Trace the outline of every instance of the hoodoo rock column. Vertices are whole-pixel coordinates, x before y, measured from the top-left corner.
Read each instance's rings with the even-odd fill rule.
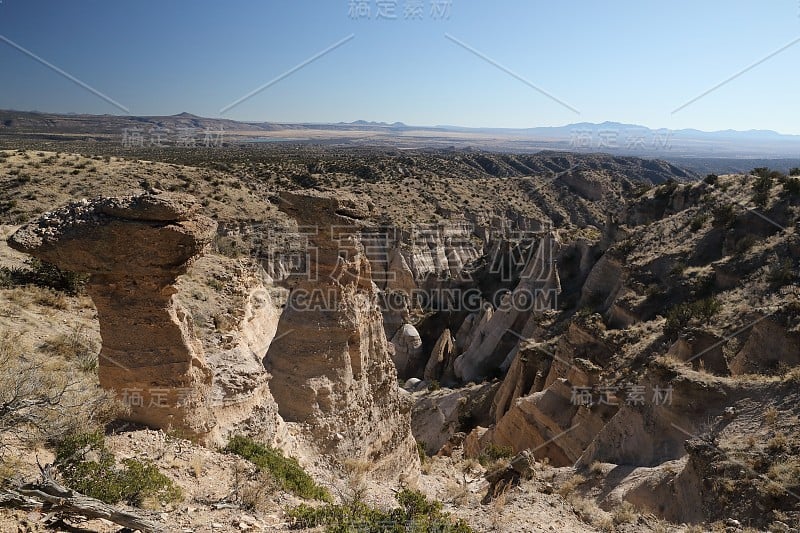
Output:
[[[284,421],[302,424],[314,446],[339,458],[366,460],[387,477],[416,470],[418,463],[410,430],[410,404],[397,384],[397,372],[390,357],[381,312],[377,303],[377,287],[372,281],[370,264],[360,240],[360,231],[368,214],[364,203],[357,198],[343,194],[306,191],[302,193],[281,193],[280,209],[296,219],[308,236],[308,265],[301,273],[288,279],[291,292],[276,333],[265,358],[266,369],[271,373],[270,387]]]
[[[97,199],[75,203],[46,214],[18,230],[9,240],[10,247],[56,265],[60,268],[90,275],[87,290],[97,308],[102,344],[99,360],[99,379],[103,388],[111,390],[131,409],[125,418],[154,427],[177,430],[201,439],[213,430],[214,418],[208,411],[208,398],[212,377],[186,314],[173,297],[175,278],[186,271],[188,263],[203,250],[215,234],[216,222],[198,213],[200,207],[190,195],[160,194]]]

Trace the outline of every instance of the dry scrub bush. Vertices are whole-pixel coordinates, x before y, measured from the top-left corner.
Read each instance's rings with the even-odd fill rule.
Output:
[[[603,464],[598,461],[593,461],[589,467],[589,472],[595,477],[601,477],[604,475],[604,471]]]
[[[618,525],[620,524],[631,523],[635,521],[638,516],[633,505],[626,501],[613,509],[612,516],[613,523]]]
[[[793,457],[780,460],[772,464],[769,469],[767,474],[768,478],[783,487],[793,488],[800,484],[800,459]]]
[[[0,455],[11,442],[28,446],[43,442],[56,442],[68,434],[93,429],[112,418],[118,411],[118,407],[108,394],[101,390],[96,382],[70,364],[56,358],[48,359],[35,356],[32,350],[26,348],[19,335],[3,332],[0,336]]]
[[[595,501],[572,494],[566,499],[572,506],[581,521],[587,524],[591,525],[604,532],[612,532],[616,530],[612,517],[600,508]]]
[[[565,482],[559,487],[558,492],[561,496],[566,498],[568,496],[580,485],[586,482],[587,480],[583,475],[577,474],[571,477],[570,479]]]
[[[781,451],[787,448],[788,444],[788,440],[785,434],[781,432],[777,432],[772,438],[767,441],[767,449],[772,452],[776,453]]]
[[[764,418],[766,422],[769,426],[774,426],[777,420],[779,413],[777,409],[773,405],[764,411]]]
[[[257,512],[266,512],[270,507],[271,502],[270,498],[279,488],[274,480],[269,474],[262,472],[257,469],[248,469],[238,464],[234,466],[233,475],[234,479],[233,484],[233,494],[234,498],[241,506],[245,510]]]
[[[339,494],[343,502],[350,504],[364,500],[367,494],[369,489],[367,481],[367,477],[370,467],[369,462],[363,460],[353,459],[347,459],[344,463],[346,474],[344,493]]]
[[[60,334],[49,339],[46,343],[45,347],[48,352],[62,357],[66,360],[72,362],[81,370],[85,372],[92,373],[96,372],[98,368],[98,357],[100,348],[97,342],[89,336],[83,326],[77,325],[67,334]]]

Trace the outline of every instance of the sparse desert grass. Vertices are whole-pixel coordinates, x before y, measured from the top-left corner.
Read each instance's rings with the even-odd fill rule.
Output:
[[[612,514],[612,521],[617,525],[631,523],[637,519],[638,515],[633,505],[629,502],[625,501],[613,509]]]
[[[570,479],[566,481],[558,488],[558,492],[561,496],[565,498],[574,492],[577,488],[579,486],[586,482],[587,478],[585,476],[578,474],[574,474]]]
[[[270,498],[279,488],[272,477],[268,474],[255,469],[256,470],[248,469],[236,463],[233,470],[233,495],[241,507],[247,511],[264,512],[269,508]]]
[[[462,469],[464,473],[476,472],[480,470],[481,466],[478,460],[473,458],[468,458],[463,461],[462,465]]]
[[[420,462],[420,464],[424,464],[428,459],[424,443],[420,441],[416,441],[416,449]]]
[[[767,477],[784,487],[790,488],[800,485],[800,459],[795,457],[779,460],[771,465],[767,473]]]
[[[346,492],[343,496],[343,499],[348,502],[362,501],[366,495],[368,490],[367,477],[370,467],[370,463],[364,460],[352,459],[348,459],[343,464],[346,474]]]
[[[593,461],[589,467],[589,471],[593,476],[598,477],[602,477],[604,474],[603,464],[598,461]]]
[[[770,426],[774,426],[777,420],[779,412],[774,406],[770,406],[764,413],[764,419],[766,423]]]
[[[687,526],[684,531],[684,533],[705,533],[706,529],[701,526],[696,524],[691,524],[693,525],[687,525]]]
[[[769,451],[774,452],[779,452],[787,448],[788,443],[788,439],[786,435],[781,432],[777,432],[772,438],[768,440],[766,446]]]
[[[508,497],[508,490],[504,489],[494,497],[490,505],[490,519],[494,528],[498,531],[502,529],[503,523],[503,516]]]
[[[444,500],[449,502],[457,506],[464,506],[469,503],[471,494],[468,487],[465,483],[460,482],[450,479],[452,480],[448,480],[444,488]]]
[[[93,428],[108,421],[117,414],[119,408],[107,393],[101,390],[94,379],[89,378],[64,360],[35,354],[20,336],[6,331],[0,334],[0,407],[0,434],[15,436],[28,445],[57,441],[68,434]]]
[[[593,526],[597,528],[601,531],[611,533],[616,530],[613,519],[610,515],[601,509],[594,500],[580,497],[574,494],[567,496],[567,500],[573,508],[580,519],[585,523]]]
[[[796,366],[790,370],[783,376],[783,380],[789,383],[800,383],[800,366]]]
[[[189,465],[193,475],[196,479],[200,479],[203,473],[205,462],[201,454],[195,454],[190,458]]]
[[[65,295],[50,289],[33,286],[18,289],[18,291],[27,293],[27,298],[20,293],[20,298],[13,297],[18,303],[26,301],[42,306],[60,310],[65,310],[69,308],[69,301]]]
[[[75,363],[79,369],[85,372],[92,373],[96,372],[98,367],[98,359],[99,347],[95,341],[87,334],[84,327],[80,325],[76,325],[68,334],[60,334],[48,340],[45,347],[46,351],[64,358]]]

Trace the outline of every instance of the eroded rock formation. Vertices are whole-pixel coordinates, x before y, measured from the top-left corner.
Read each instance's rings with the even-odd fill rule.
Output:
[[[403,379],[415,376],[416,369],[420,366],[423,354],[422,340],[418,331],[412,324],[405,323],[394,335],[391,340],[394,350],[394,354],[393,359],[399,376]]]
[[[453,366],[455,353],[455,342],[451,334],[449,329],[445,329],[435,344],[425,368],[424,373],[424,379],[429,382],[436,381],[444,381],[448,383],[453,382],[455,377]]]
[[[97,307],[102,345],[99,360],[99,380],[104,388],[116,391],[119,398],[130,407],[129,420],[160,428],[170,428],[204,439],[214,430],[215,419],[208,409],[212,375],[186,313],[173,296],[177,276],[185,272],[190,261],[201,253],[214,234],[216,223],[199,213],[200,205],[189,195],[161,194],[85,200],[45,214],[36,221],[25,225],[9,239],[10,246],[65,269],[91,275],[86,289]]]
[[[369,460],[372,467],[389,475],[416,470],[418,463],[410,430],[410,402],[397,384],[397,373],[390,357],[380,309],[377,304],[377,289],[371,278],[370,265],[358,236],[368,212],[358,198],[339,194],[314,192],[294,193],[281,193],[281,208],[303,226],[316,228],[309,236],[310,263],[308,271],[287,280],[291,288],[286,307],[264,361],[272,377],[270,387],[284,420],[298,424],[316,448],[337,458]]]
[[[291,442],[269,388],[269,375],[264,368],[262,360],[275,334],[285,292],[273,286],[270,277],[261,269],[220,255],[209,254],[201,257],[191,265],[187,273],[178,279],[176,296],[191,314],[209,367],[213,374],[210,402],[217,424],[217,433],[223,443],[232,434],[245,434],[267,440],[291,453]]]
[[[510,364],[515,349],[520,340],[533,325],[531,321],[542,312],[554,306],[556,297],[560,290],[560,282],[557,269],[553,260],[561,245],[556,233],[552,232],[541,238],[534,256],[527,263],[514,290],[506,294],[499,306],[490,316],[483,314],[474,318],[473,332],[465,336],[468,345],[455,361],[454,366],[456,375],[466,382],[487,376],[506,361]]]

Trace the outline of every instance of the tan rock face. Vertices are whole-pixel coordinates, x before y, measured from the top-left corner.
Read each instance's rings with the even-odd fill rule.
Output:
[[[417,442],[424,443],[427,454],[435,454],[459,432],[464,430],[463,424],[487,425],[491,421],[489,414],[492,400],[500,384],[484,383],[451,390],[445,388],[435,391],[414,394],[418,399],[414,406],[412,420],[412,431]]]
[[[176,297],[190,313],[203,347],[206,361],[213,374],[213,381],[210,393],[210,404],[216,423],[214,443],[221,444],[227,441],[229,436],[237,434],[249,435],[261,439],[271,439],[271,443],[291,453],[285,426],[279,416],[277,406],[269,389],[269,375],[264,368],[262,360],[275,333],[280,314],[283,291],[272,286],[271,281],[263,272],[237,260],[218,255],[208,254],[193,262],[187,273],[178,279]]]
[[[310,270],[303,275],[288,280],[292,289],[264,362],[272,377],[270,387],[283,419],[300,424],[313,446],[342,460],[346,458],[368,460],[388,476],[416,470],[418,463],[410,430],[410,402],[397,385],[397,373],[390,357],[380,310],[377,304],[377,289],[371,278],[370,265],[359,239],[360,222],[366,214],[356,198],[319,193],[282,193],[281,209],[296,219],[299,225],[316,227],[309,239]]]
[[[429,382],[436,380],[450,382],[455,381],[455,378],[453,366],[455,354],[455,342],[449,329],[445,329],[435,344],[425,368],[424,375],[424,379]]]
[[[173,297],[175,280],[213,237],[216,226],[214,221],[199,214],[199,205],[189,195],[161,194],[99,199],[73,204],[46,214],[17,231],[9,240],[10,246],[68,270],[91,274],[87,289],[97,308],[102,344],[99,360],[99,378],[103,388],[115,390],[122,401],[131,407],[127,419],[155,427],[176,429],[201,438],[213,430],[214,421],[206,409],[212,376],[185,312]]]

